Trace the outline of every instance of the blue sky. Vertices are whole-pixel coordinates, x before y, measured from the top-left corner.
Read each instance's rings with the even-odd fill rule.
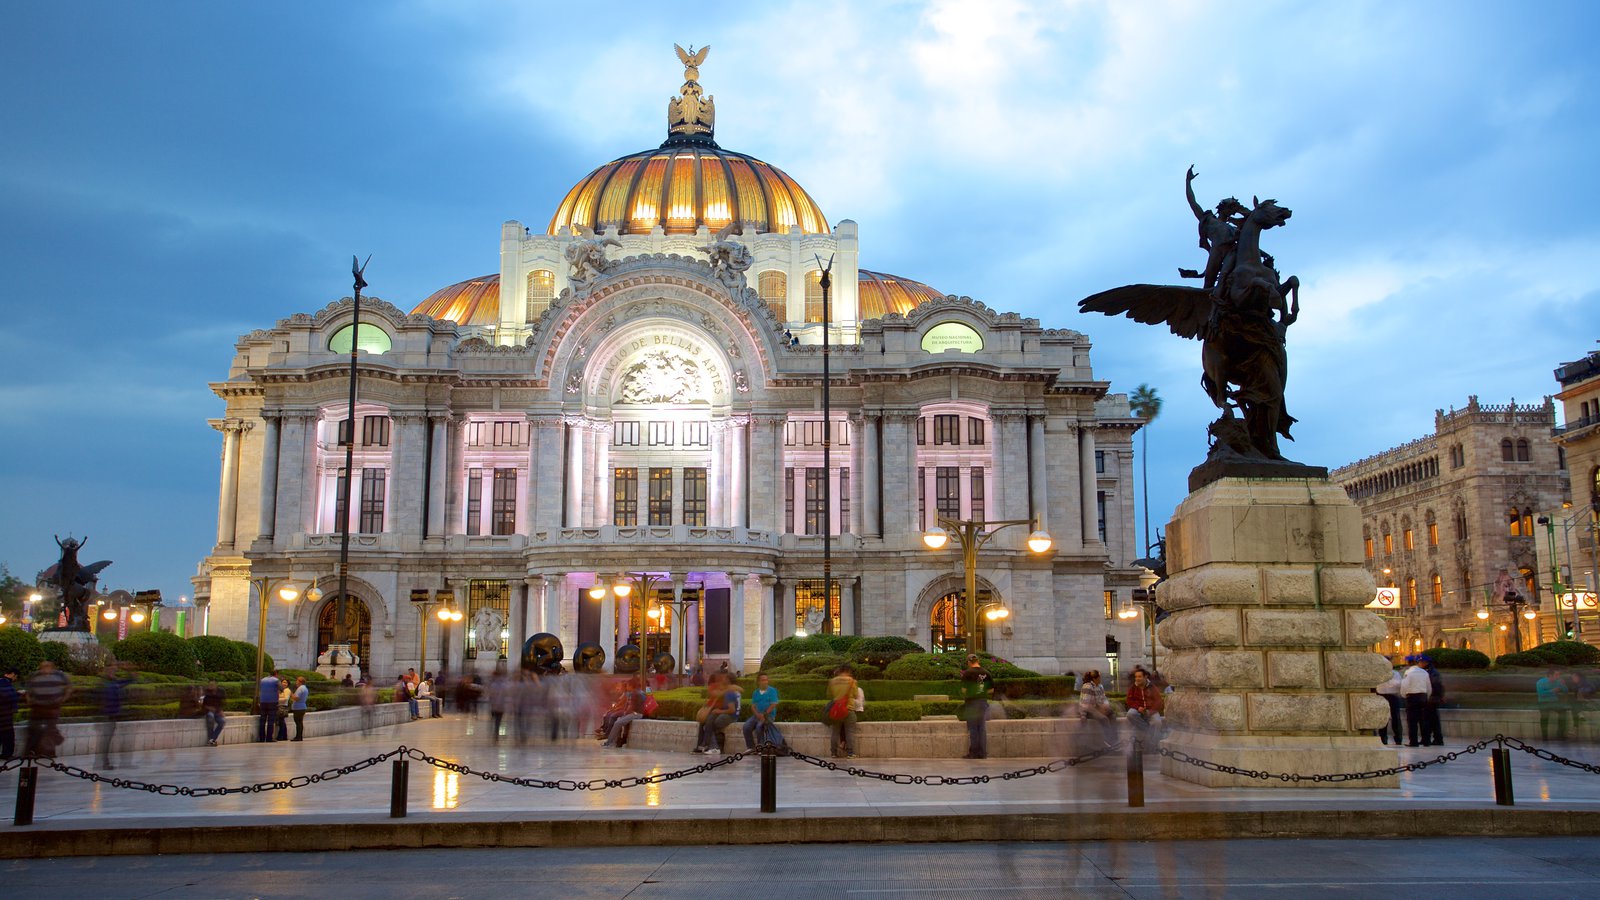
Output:
[[[541,229],[566,189],[598,164],[662,140],[665,102],[682,80],[672,43],[713,45],[700,79],[717,101],[719,143],[783,167],[811,192],[829,217],[860,222],[863,264],[1091,335],[1096,371],[1121,392],[1150,382],[1167,402],[1149,434],[1152,517],[1162,524],[1204,453],[1204,425],[1214,414],[1198,387],[1198,346],[1151,327],[1075,313],[1078,298],[1122,283],[1169,281],[1176,267],[1202,264],[1181,182],[1191,163],[1204,204],[1226,195],[1275,197],[1296,215],[1263,243],[1302,283],[1303,316],[1290,333],[1290,409],[1301,420],[1288,456],[1333,467],[1427,433],[1435,411],[1467,400],[1535,402],[1555,389],[1551,368],[1592,350],[1600,333],[1600,216],[1596,212],[1600,8],[1592,4],[1386,3],[838,3],[574,4],[439,2],[240,5],[195,2],[10,4],[0,38],[0,398],[0,560],[25,579],[54,560],[53,534],[89,534],[88,558],[114,558],[106,585],[181,594],[214,538],[220,439],[205,423],[223,409],[206,384],[225,377],[236,336],[348,294],[348,256],[371,253],[370,293],[406,308],[444,284],[497,270],[499,223],[512,218]]]

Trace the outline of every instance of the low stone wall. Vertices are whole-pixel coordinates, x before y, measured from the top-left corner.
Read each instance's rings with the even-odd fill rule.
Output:
[[[1446,707],[1441,709],[1441,726],[1447,746],[1492,737],[1501,734],[1534,743],[1542,740],[1539,709],[1458,709]],[[1568,740],[1600,743],[1600,708],[1586,710],[1581,716],[1581,725],[1574,729],[1568,722]],[[1550,739],[1555,740],[1557,733],[1556,725],[1553,720],[1550,725]],[[1401,727],[1405,727],[1403,712]]]
[[[205,718],[124,721],[116,725],[113,752],[131,752],[205,746]],[[307,739],[359,731],[362,727],[362,710],[358,707],[344,707],[333,710],[307,712],[304,723],[304,734]],[[70,723],[58,726],[64,740],[57,757],[98,754],[107,723]],[[227,716],[218,744],[248,743],[255,740],[258,717],[244,713],[232,713]],[[373,725],[384,726],[410,721],[408,703],[379,703],[373,711]],[[24,746],[27,725],[23,722],[16,727],[16,747],[19,754]],[[293,737],[294,725],[292,719],[288,722],[289,734]]]
[[[1075,756],[1105,747],[1100,725],[1075,718],[990,719],[987,726],[987,741],[990,758],[1053,758]],[[963,758],[968,748],[967,724],[959,721],[923,721],[911,722],[866,722],[856,724],[856,752],[859,757],[936,759]],[[696,742],[698,723],[685,721],[641,720],[633,723],[626,746],[639,749],[690,751]],[[816,757],[829,755],[829,727],[811,722],[778,723],[790,748]],[[727,750],[731,752],[745,749],[740,722],[726,728]],[[1118,724],[1124,734],[1131,728],[1124,722]]]

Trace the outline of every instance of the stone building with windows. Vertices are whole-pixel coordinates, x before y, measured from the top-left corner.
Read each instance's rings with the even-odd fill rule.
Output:
[[[1505,586],[1534,605],[1552,608],[1547,574],[1541,575],[1537,553],[1544,529],[1535,522],[1542,511],[1560,507],[1569,494],[1562,456],[1550,439],[1556,425],[1553,399],[1538,405],[1484,405],[1473,395],[1463,410],[1436,411],[1434,433],[1332,471],[1330,475],[1362,510],[1365,559],[1378,584],[1399,589],[1399,609],[1382,611],[1390,620],[1388,653],[1407,652],[1418,647],[1469,647],[1493,655],[1512,651],[1511,609],[1502,601]],[[1523,618],[1515,626],[1553,633],[1554,618],[1541,615],[1531,622]]]
[[[1565,597],[1561,614],[1574,635],[1590,642],[1600,641],[1600,547],[1600,450],[1600,350],[1561,365],[1553,372],[1561,388],[1554,398],[1562,404],[1562,425],[1555,430],[1554,439],[1570,478],[1570,504],[1547,511],[1548,540],[1541,544],[1541,572],[1554,572],[1552,578],[1559,577],[1566,593],[1595,593],[1596,599]],[[1573,623],[1573,605],[1582,621]]]
[[[499,272],[449,285],[405,309],[364,299],[358,331],[348,297],[241,337],[227,379],[211,386],[225,403],[217,542],[194,581],[211,632],[254,641],[261,595],[282,580],[318,584],[319,600],[268,604],[265,645],[283,665],[308,666],[333,639],[341,519],[352,531],[348,605],[362,667],[384,678],[408,666],[488,669],[540,631],[559,635],[568,653],[592,643],[611,661],[623,645],[752,670],[769,644],[800,629],[907,637],[934,649],[962,649],[960,555],[926,549],[920,535],[940,518],[1029,521],[1055,541],[1042,557],[1024,548],[1030,526],[998,530],[978,555],[979,600],[1011,614],[977,629],[980,646],[1037,671],[1106,667],[1114,643],[1129,660],[1145,652],[1138,623],[1119,622],[1111,613],[1136,585],[1132,436],[1141,423],[1092,371],[1088,337],[860,266],[857,223],[828,221],[806,190],[776,166],[717,146],[710,104],[691,69],[669,116],[669,134],[661,146],[612,160],[579,180],[539,231],[512,220],[500,229]],[[449,595],[464,616],[424,637],[421,603]],[[346,423],[350,342],[361,350],[355,427]],[[830,367],[831,419],[822,417],[823,361]],[[354,464],[346,472],[341,434],[355,436]],[[834,584],[823,587],[825,534]]]

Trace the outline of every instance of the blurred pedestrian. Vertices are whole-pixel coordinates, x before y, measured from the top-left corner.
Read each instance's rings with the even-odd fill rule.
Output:
[[[1134,727],[1141,740],[1147,740],[1153,734],[1158,735],[1162,725],[1164,703],[1162,694],[1144,669],[1136,669],[1133,675],[1133,681],[1126,694],[1127,719]]]
[[[209,681],[201,697],[201,706],[205,720],[207,745],[215,747],[224,728],[225,718],[225,695],[216,681]]]
[[[1566,741],[1568,732],[1567,715],[1567,688],[1557,668],[1552,666],[1535,684],[1540,720],[1541,740],[1549,740],[1549,724],[1551,717],[1555,719],[1556,724],[1557,740]]]
[[[1402,676],[1401,693],[1405,704],[1408,739],[1407,747],[1415,747],[1423,745],[1427,729],[1425,722],[1429,697],[1431,690],[1431,679],[1426,669],[1420,664],[1419,657],[1409,655],[1405,661],[1410,664]]]
[[[487,696],[491,722],[491,739],[498,742],[505,712],[510,708],[514,694],[514,684],[507,675],[504,663],[497,665],[487,687]]]
[[[19,707],[20,695],[15,686],[18,676],[15,667],[7,665],[0,674],[0,761],[11,759],[15,753],[15,715]]]
[[[837,668],[828,685],[827,723],[830,729],[830,753],[833,758],[852,758],[856,756],[854,741],[858,712],[856,705],[857,684],[852,667],[847,664]]]
[[[127,687],[133,680],[124,667],[114,663],[106,668],[99,691],[100,711],[103,719],[99,747],[99,765],[106,769],[116,769],[111,753],[118,725],[123,718]]]
[[[1429,681],[1429,694],[1425,710],[1423,744],[1433,746],[1443,746],[1443,740],[1441,720],[1439,711],[1444,703],[1444,688],[1442,677],[1430,657],[1424,655],[1418,660],[1426,671]]]
[[[258,685],[256,700],[258,716],[257,742],[272,742],[275,738],[279,688],[279,680],[275,672],[268,671],[263,676]]]
[[[632,722],[644,717],[644,710],[646,701],[642,681],[637,678],[630,678],[623,693],[619,697],[622,707],[621,713],[615,717],[608,728],[605,741],[602,746],[608,748],[621,747],[625,742],[625,737]]]
[[[53,662],[46,660],[39,664],[38,670],[27,682],[26,698],[29,706],[29,718],[25,741],[24,756],[53,756],[63,740],[57,725],[62,705],[71,696],[71,687],[69,678],[57,669]]]
[[[993,679],[989,672],[982,667],[980,659],[976,654],[969,654],[966,659],[966,666],[961,672],[960,685],[963,702],[959,717],[966,722],[969,738],[969,747],[964,759],[987,759],[986,726],[989,702],[993,688]]]
[[[394,688],[394,701],[399,702],[405,701],[408,705],[410,721],[418,720],[420,711],[415,693],[405,675],[401,675]]]
[[[347,688],[352,688],[356,686],[355,680],[351,674],[347,672],[341,681],[341,686]]]
[[[304,677],[300,676],[296,680],[296,685],[291,698],[291,710],[295,725],[295,735],[292,741],[298,742],[303,740],[303,726],[308,704],[309,690]]]
[[[362,732],[363,736],[369,736],[375,726],[375,715],[378,693],[374,684],[369,680],[364,680],[357,686],[358,700],[361,711]]]
[[[713,685],[717,688],[708,702],[707,714],[701,726],[699,739],[694,752],[707,752],[715,755],[724,752],[726,738],[723,730],[729,725],[738,721],[741,701],[740,687],[730,679],[714,673]]]
[[[1081,686],[1079,692],[1079,714],[1083,719],[1098,721],[1102,731],[1103,741],[1109,747],[1116,745],[1116,729],[1113,718],[1114,710],[1107,698],[1099,670],[1091,669],[1083,673]]]
[[[1373,691],[1387,702],[1389,710],[1389,718],[1385,725],[1376,731],[1384,745],[1389,744],[1391,733],[1396,747],[1403,742],[1401,728],[1402,690],[1402,679],[1400,669],[1392,669],[1389,680],[1377,686]]]

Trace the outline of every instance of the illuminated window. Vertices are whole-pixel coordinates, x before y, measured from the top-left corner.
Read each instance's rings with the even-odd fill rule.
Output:
[[[821,285],[821,270],[813,270],[807,274],[805,292],[805,322],[810,323],[819,323],[823,321],[823,293]]]
[[[1383,550],[1386,555],[1394,553],[1394,546],[1393,537],[1390,532],[1385,531],[1382,536]]]
[[[363,323],[359,326],[359,336],[358,349],[362,352],[373,355],[380,355],[389,352],[392,347],[392,341],[389,335],[380,328],[374,325]],[[356,334],[355,325],[347,325],[334,333],[329,340],[329,350],[335,353],[350,354],[352,336]]]
[[[510,622],[509,608],[511,596],[510,583],[503,580],[474,580],[469,581],[467,619],[465,633],[465,653],[467,658],[474,659],[482,655],[488,658],[507,659],[509,647],[509,632],[505,625]],[[478,634],[477,628],[482,624],[491,626],[497,622],[501,625],[497,633]],[[496,615],[490,616],[485,614],[485,610],[493,610]]]
[[[1364,550],[1365,558],[1369,559],[1373,559],[1375,555],[1375,551],[1374,542],[1370,535],[1364,538]]]
[[[1408,576],[1405,580],[1405,589],[1408,606],[1415,608],[1418,604],[1417,583],[1415,578]]]
[[[467,494],[465,517],[466,534],[470,536],[479,535],[481,531],[482,492],[483,471],[479,469],[470,469],[468,473]]]
[[[787,277],[784,272],[773,270],[760,273],[758,280],[758,296],[768,307],[779,322],[788,321],[787,306]]]
[[[529,323],[536,322],[549,307],[554,298],[555,275],[552,271],[540,269],[529,273],[527,277],[525,318]]]
[[[1410,527],[1406,527],[1402,533],[1402,546],[1407,551],[1411,551],[1415,549],[1414,536],[1414,532]]]
[[[1431,575],[1431,598],[1434,605],[1442,605],[1444,590],[1441,576],[1436,572]]]
[[[703,468],[685,468],[683,474],[684,486],[683,524],[693,526],[705,526],[707,521],[707,470]]]
[[[1103,592],[1104,610],[1104,616],[1108,621],[1114,617],[1115,599],[1115,592],[1108,590]]]
[[[614,525],[621,527],[632,527],[638,524],[638,468],[614,468],[613,503]]]
[[[1509,528],[1509,534],[1514,537],[1518,536],[1522,536],[1522,518],[1519,510],[1515,507],[1511,507],[1508,514]]]
[[[652,526],[662,526],[671,525],[672,507],[672,468],[653,468],[649,471],[648,524]]]
[[[1429,546],[1435,548],[1439,546],[1439,530],[1437,522],[1430,520],[1427,524],[1428,542]]]
[[[793,625],[797,629],[805,626],[808,612],[822,608],[825,601],[824,582],[820,579],[805,579],[796,582],[795,593],[795,621]],[[839,579],[833,579],[827,598],[829,625],[833,634],[840,634],[840,612],[841,585]]]
[[[827,517],[824,493],[825,485],[824,481],[825,470],[820,467],[806,467],[805,472],[805,507],[804,534],[811,535],[823,534]]]
[[[386,470],[382,468],[365,468],[362,470],[359,532],[369,534],[383,532],[385,491],[386,485]]]
[[[493,475],[493,488],[491,514],[491,533],[495,535],[509,535],[515,533],[517,469],[511,468],[495,468]]]

